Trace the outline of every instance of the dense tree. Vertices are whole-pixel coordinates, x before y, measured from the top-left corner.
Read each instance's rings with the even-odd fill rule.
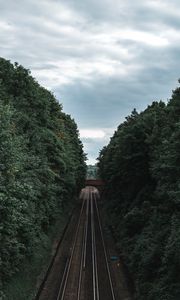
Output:
[[[97,179],[98,178],[97,173],[97,166],[95,165],[88,165],[87,168],[87,179]]]
[[[154,102],[144,111],[139,114],[134,110],[124,123],[120,125],[108,145],[100,152],[98,165],[100,174],[103,179],[106,183],[106,203],[107,213],[110,221],[110,225],[115,235],[123,256],[128,265],[136,286],[136,298],[140,300],[171,300],[177,300],[180,296],[180,280],[178,271],[180,267],[180,240],[179,236],[180,226],[179,195],[180,197],[180,158],[179,154],[180,138],[180,90],[178,87],[173,93],[172,97],[166,106],[162,101],[158,102]]]
[[[35,247],[40,241],[42,232],[46,233],[50,225],[56,220],[58,213],[63,211],[79,192],[84,183],[86,172],[85,158],[77,127],[74,121],[70,116],[62,112],[62,107],[51,93],[39,85],[30,74],[30,72],[16,63],[14,65],[2,58],[0,60],[0,290],[4,281],[8,280],[18,269],[24,257],[31,256]]]

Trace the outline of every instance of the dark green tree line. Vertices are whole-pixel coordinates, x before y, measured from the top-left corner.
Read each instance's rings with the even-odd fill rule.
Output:
[[[123,256],[128,265],[136,286],[136,298],[139,300],[178,300],[180,297],[180,277],[179,273],[180,265],[180,190],[180,98],[180,88],[177,88],[173,93],[171,98],[166,106],[162,101],[152,103],[145,111],[138,113],[134,110],[131,115],[127,117],[125,122],[118,127],[108,146],[104,147],[100,153],[98,166],[101,177],[106,183],[106,207],[112,229],[115,235]]]
[[[73,119],[62,111],[62,107],[51,93],[39,85],[30,74],[30,72],[16,63],[15,65],[2,58],[0,60],[0,290],[2,287],[2,283],[6,281],[17,271],[24,257],[31,256],[34,248],[40,241],[42,232],[47,232],[49,227],[56,219],[58,214],[63,211],[79,192],[84,183],[86,172],[85,158],[77,127]]]

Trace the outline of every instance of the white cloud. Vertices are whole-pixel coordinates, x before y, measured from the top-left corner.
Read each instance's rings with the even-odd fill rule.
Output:
[[[58,96],[68,110],[67,112],[73,115],[81,128],[81,136],[84,142],[85,148],[92,160],[96,157],[100,148],[107,143],[115,128],[134,107],[141,109],[152,100],[165,97],[173,87],[179,75],[180,27],[178,1],[162,0],[139,0],[135,1],[111,0],[64,0],[60,1],[54,0],[45,0],[41,1],[31,0],[24,1],[0,0],[0,56],[18,62],[32,71],[32,75],[43,85],[54,91],[58,92]]]
[[[87,159],[87,164],[90,165],[95,165],[97,162],[96,158],[89,156],[88,161]]]
[[[168,40],[164,35],[164,33],[156,34],[151,33],[147,32],[140,31],[134,30],[125,30],[119,34],[119,36],[125,39],[128,39],[137,42],[141,42],[151,46],[158,47],[163,47],[168,45],[169,44]]]
[[[81,138],[94,139],[100,139],[104,138],[106,134],[103,130],[99,129],[80,129],[80,136]]]
[[[8,34],[8,31],[12,31],[13,33],[14,29],[10,24],[7,23],[9,22],[4,21],[0,21],[0,30],[3,31],[7,31]]]
[[[161,11],[161,13],[167,13],[165,14],[170,15],[180,17],[180,12],[178,8],[177,10],[177,5],[178,5],[177,1],[163,0],[149,0],[147,3],[147,7],[148,5],[151,9],[152,8],[157,11]]]

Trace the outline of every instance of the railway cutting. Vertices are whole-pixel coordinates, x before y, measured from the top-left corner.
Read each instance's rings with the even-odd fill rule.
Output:
[[[120,267],[121,265],[118,259],[111,260],[112,247],[108,248],[108,242],[106,240],[101,222],[101,217],[99,209],[99,191],[94,187],[88,186],[80,192],[81,205],[74,215],[68,227],[51,268],[46,275],[46,279],[41,287],[36,300],[115,300],[131,300],[132,298],[129,292],[123,272]],[[117,257],[114,251],[115,257]]]

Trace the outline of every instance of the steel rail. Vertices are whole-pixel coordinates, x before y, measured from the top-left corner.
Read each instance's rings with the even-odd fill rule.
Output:
[[[91,207],[91,237],[92,245],[91,243],[92,258],[93,274],[93,299],[96,300],[96,291],[95,276],[95,267],[94,263],[95,265],[94,260],[94,244],[93,229],[93,213],[92,202],[92,198],[90,199]]]
[[[98,274],[97,262],[97,258],[96,243],[95,228],[95,227],[94,223],[95,225],[94,218],[94,212],[93,214],[93,225],[94,241],[94,250],[95,266],[96,282],[96,292],[97,300],[99,300],[99,289]]]
[[[83,265],[84,270],[86,266],[86,261],[87,245],[87,239],[88,227],[88,223],[89,207],[89,203],[90,193],[89,193],[87,201],[86,217],[85,233],[85,241],[84,250]]]
[[[77,300],[80,300],[81,291],[82,277],[83,266],[84,252],[85,242],[85,238],[83,238],[83,242],[81,254],[80,268],[79,275],[78,290],[77,296]],[[84,232],[83,236],[85,236],[85,230],[84,228]]]
[[[102,242],[105,256],[106,264],[106,266],[108,274],[110,285],[111,289],[112,299],[115,300],[115,296],[114,291],[112,280],[109,266],[107,255],[107,253],[104,240],[102,228],[101,224],[100,217],[97,204],[96,197],[93,198],[95,198],[94,202],[95,200],[95,204],[98,218],[98,222],[100,230]]]
[[[86,224],[84,228],[83,238],[83,242],[81,256],[80,270],[79,275],[78,292],[77,296],[77,300],[80,300],[81,292],[82,277],[83,269],[85,268],[86,262],[86,255],[87,239],[87,233],[88,223],[89,207],[89,201],[90,193],[88,193],[88,197],[86,201],[87,202],[86,211],[86,217],[85,224]]]
[[[63,300],[64,298],[67,285],[69,275],[72,262],[75,249],[75,247],[79,231],[81,221],[82,213],[83,215],[84,206],[86,199],[84,199],[83,202],[81,209],[78,223],[77,227],[73,244],[71,252],[70,258],[67,262],[64,272],[63,276],[58,293],[56,300]]]
[[[61,299],[60,298],[60,294],[64,284],[66,273],[67,275],[67,271],[69,263],[69,259],[67,259],[64,271],[60,286],[57,298],[57,300]]]
[[[92,254],[93,272],[93,299],[96,300],[96,299],[99,300],[99,287],[98,280],[97,263],[96,246],[95,236],[94,223],[94,214],[93,205],[93,201],[92,192],[91,195],[91,230],[92,248]]]
[[[48,264],[47,270],[43,279],[39,287],[35,296],[34,300],[39,300],[41,296],[42,292],[47,280],[49,275],[51,271],[56,258],[57,257],[60,246],[64,238],[66,233],[67,233],[68,227],[73,216],[73,213],[75,209],[73,209],[68,219],[68,221],[65,226],[62,233],[61,237],[55,250],[55,253],[50,261],[49,266]]]

